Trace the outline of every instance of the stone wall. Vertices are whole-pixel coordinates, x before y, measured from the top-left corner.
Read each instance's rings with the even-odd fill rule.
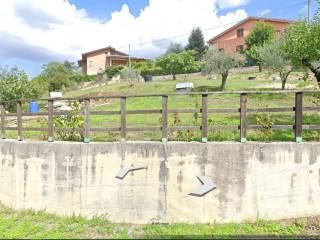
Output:
[[[233,222],[254,221],[258,219],[280,219],[320,215],[320,206],[318,202],[320,195],[320,143],[244,143],[182,143],[172,142],[164,144],[155,142],[95,143],[90,144],[57,142],[52,143],[40,142],[20,142],[9,140],[0,140],[0,201],[7,206],[17,209],[28,209],[43,210],[61,215],[79,215],[90,217],[98,215],[108,217],[112,222],[143,223],[159,222],[164,223],[182,222],[195,223]],[[196,176],[209,176],[217,187],[202,197],[188,195],[201,184]],[[122,180],[115,177],[122,167],[138,166],[137,164],[144,165],[148,168],[131,172]]]

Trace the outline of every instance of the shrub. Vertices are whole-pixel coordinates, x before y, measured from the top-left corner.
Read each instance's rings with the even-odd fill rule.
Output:
[[[110,79],[116,75],[117,74],[119,74],[124,67],[124,65],[116,65],[108,67],[105,71],[105,73],[109,79]]]
[[[134,83],[133,82],[138,80],[140,76],[140,71],[134,68],[124,67],[121,71],[120,73],[121,79],[129,81],[130,84]]]
[[[58,116],[54,117],[54,127],[57,128],[67,128],[71,130],[72,131],[65,132],[67,131],[57,131],[57,136],[58,140],[67,141],[82,141],[84,140],[84,136],[82,131],[77,131],[74,129],[80,128],[84,128],[84,118],[81,114],[82,110],[83,110],[81,104],[77,102],[75,102],[70,105],[72,107],[71,114],[63,116]]]

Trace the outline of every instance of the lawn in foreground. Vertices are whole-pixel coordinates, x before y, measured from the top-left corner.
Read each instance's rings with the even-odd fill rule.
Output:
[[[70,217],[59,217],[55,215],[42,212],[35,212],[30,210],[24,211],[15,211],[0,205],[0,238],[132,238],[136,237],[153,238],[157,236],[165,236],[170,237],[185,235],[192,237],[201,236],[208,236],[253,235],[279,235],[283,236],[298,235],[320,235],[320,218],[301,219],[269,222],[260,220],[256,223],[228,224],[174,224],[170,225],[160,224],[138,225],[120,224],[114,224],[101,217],[97,217],[90,220],[78,216]]]

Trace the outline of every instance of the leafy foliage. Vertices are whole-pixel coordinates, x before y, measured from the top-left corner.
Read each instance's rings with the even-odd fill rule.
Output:
[[[310,22],[305,21],[296,23],[290,26],[287,30],[285,36],[285,40],[284,51],[287,52],[292,62],[296,66],[304,66],[309,68],[314,74],[317,79],[319,86],[320,84],[320,30],[320,18]]]
[[[271,141],[272,137],[272,132],[273,134],[272,127],[274,124],[274,123],[271,118],[270,114],[264,113],[258,113],[254,115],[255,120],[256,124],[261,126],[260,132],[261,134],[261,138],[265,140],[266,141]]]
[[[260,66],[261,62],[259,58],[258,49],[258,48],[271,41],[275,38],[275,31],[272,25],[262,22],[258,22],[250,33],[246,39],[246,42],[247,48],[245,52],[247,57],[252,60]]]
[[[264,66],[273,70],[279,73],[282,83],[282,89],[285,89],[285,86],[289,75],[292,71],[293,70],[291,62],[288,55],[286,51],[284,51],[284,40],[282,39],[276,39],[271,42],[266,44],[258,49],[258,54],[261,61]]]
[[[124,67],[123,65],[116,65],[112,66],[109,66],[105,71],[105,73],[108,77],[110,79],[117,74],[119,74]]]
[[[184,51],[178,54],[170,54],[164,55],[158,58],[156,62],[156,65],[162,68],[165,74],[170,74],[172,75],[174,80],[176,79],[176,74],[180,74],[187,73],[196,72],[199,68],[199,66],[195,58],[195,52],[193,51]]]
[[[142,62],[137,62],[133,63],[133,68],[139,70],[141,74],[141,76],[153,75],[153,76],[162,74],[162,69],[160,67],[156,66],[154,62],[152,61],[144,61]]]
[[[176,54],[181,53],[183,50],[184,52],[184,50],[183,46],[179,43],[174,42],[170,42],[170,43],[167,49],[165,54],[173,54],[171,53]]]
[[[196,53],[197,60],[200,60],[204,53],[206,49],[204,38],[201,29],[198,27],[197,27],[193,29],[189,37],[188,41],[188,45],[186,46],[186,50],[194,50]]]
[[[37,97],[38,93],[37,94],[37,90],[29,80],[27,75],[24,71],[19,69],[15,67],[9,69],[0,67],[0,100],[5,101],[11,100],[22,99]],[[9,109],[12,110],[15,108],[15,103],[11,103],[13,104],[8,104]]]
[[[131,66],[131,70],[128,66],[125,66],[121,71],[120,73],[121,79],[129,81],[130,84],[133,84],[133,82],[138,80],[140,76],[140,71],[132,67]]]
[[[214,47],[209,47],[204,56],[202,62],[202,71],[207,74],[210,75],[214,74],[212,73],[220,74],[222,77],[222,81],[220,89],[223,91],[225,90],[226,83],[230,69],[233,68],[242,66],[244,63],[244,59],[242,55],[237,53],[232,54],[228,54],[222,51],[220,51]]]
[[[60,91],[66,88],[82,82],[88,81],[92,81],[93,77],[86,76],[81,74],[75,64],[71,62],[65,61],[64,63],[54,62],[50,62],[47,64],[42,66],[42,72],[36,77],[31,80],[41,94],[50,91]]]
[[[70,131],[57,131],[57,134],[58,140],[67,141],[83,141],[84,137],[83,132],[76,131],[75,129],[84,127],[84,117],[80,114],[82,110],[82,108],[81,104],[77,102],[73,102],[71,105],[72,109],[71,114],[63,116],[58,116],[54,117],[54,127],[57,128],[68,128],[72,130]]]

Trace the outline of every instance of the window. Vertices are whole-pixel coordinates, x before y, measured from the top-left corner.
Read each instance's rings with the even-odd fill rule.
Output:
[[[241,53],[243,53],[244,49],[244,46],[243,45],[240,45],[236,46],[236,52]]]
[[[242,28],[238,29],[237,30],[237,37],[240,38],[244,36],[244,29]]]
[[[91,60],[89,60],[89,67],[93,67],[93,63],[95,63]]]

